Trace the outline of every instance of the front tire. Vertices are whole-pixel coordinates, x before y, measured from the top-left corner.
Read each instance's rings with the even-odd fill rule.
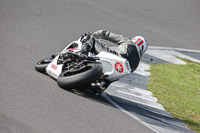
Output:
[[[45,73],[46,71],[46,67],[50,64],[48,63],[52,62],[52,60],[56,57],[48,57],[44,59],[39,61],[40,62],[37,62],[36,66],[35,64],[35,68],[38,72]]]
[[[57,80],[58,85],[62,88],[67,89],[75,89],[82,88],[89,85],[97,80],[101,77],[102,73],[102,68],[101,63],[98,63],[94,62],[96,63],[89,63],[85,65],[83,66],[85,67],[80,68],[77,70],[73,70],[73,72],[68,71],[68,70],[61,73]]]

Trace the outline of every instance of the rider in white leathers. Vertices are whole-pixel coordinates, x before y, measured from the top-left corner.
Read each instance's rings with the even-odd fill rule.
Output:
[[[143,37],[139,36],[137,36],[131,39],[131,40],[126,37],[125,37],[122,35],[116,34],[111,32],[107,30],[99,30],[92,33],[94,43],[90,44],[83,45],[81,52],[82,50],[82,52],[87,54],[89,51],[95,54],[97,54],[103,51],[109,52],[122,57],[128,60],[131,68],[132,72],[137,68],[141,58],[143,54],[144,54],[148,47],[148,43],[147,42]],[[112,50],[108,47],[102,42],[99,41],[99,39],[102,39],[110,41],[116,44],[118,44],[118,48],[117,48],[114,50]]]

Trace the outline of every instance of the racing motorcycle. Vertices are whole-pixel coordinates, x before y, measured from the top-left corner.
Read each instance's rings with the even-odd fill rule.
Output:
[[[44,59],[38,62],[35,66],[35,68],[38,72],[45,73],[54,78],[59,86],[64,89],[89,89],[98,94],[103,93],[106,88],[113,82],[131,73],[131,69],[128,60],[118,56],[111,53],[105,52],[103,51],[96,55],[90,52],[86,55],[80,53],[81,49],[85,43],[91,44],[95,42],[92,36],[88,40],[88,35],[81,35],[78,40],[72,42],[68,45],[60,52]]]

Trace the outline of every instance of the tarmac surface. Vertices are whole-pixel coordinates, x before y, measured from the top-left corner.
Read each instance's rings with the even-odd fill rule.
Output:
[[[136,133],[147,132],[161,132],[165,130],[170,131],[191,132],[182,124],[170,117],[170,114],[164,111],[161,105],[157,107],[156,99],[149,96],[150,94],[145,86],[140,83],[134,83],[134,90],[128,90],[136,94],[143,86],[144,94],[147,94],[152,101],[154,101],[156,107],[164,113],[167,118],[183,126],[177,129],[177,125],[165,129],[166,123],[163,126],[163,120],[157,120],[149,115],[140,115],[145,112],[138,113],[142,109],[150,109],[134,104],[132,108],[122,107],[132,114],[128,115],[112,104],[103,96],[96,96],[89,93],[82,93],[66,91],[58,87],[55,81],[47,76],[39,73],[34,70],[34,66],[37,61],[61,50],[70,42],[77,39],[79,35],[89,31],[93,31],[99,29],[107,29],[113,32],[125,35],[130,38],[136,35],[141,35],[146,37],[150,45],[157,46],[171,47],[200,50],[200,37],[200,19],[199,0],[173,0],[163,1],[155,0],[151,1],[145,0],[122,0],[124,1],[116,0],[83,0],[81,1],[72,0],[0,0],[0,103],[0,132],[4,133],[11,132],[19,133],[46,132],[50,133],[57,132],[132,132]],[[145,70],[150,57],[154,57],[154,61],[162,61],[158,63],[168,63],[170,62],[159,58],[153,53],[147,53],[141,62],[144,69],[138,71],[129,77],[131,82],[139,78],[143,78],[147,81]],[[194,52],[180,51],[177,52],[199,60],[200,56]],[[129,93],[118,90],[118,94],[125,96]],[[122,79],[119,84],[128,85],[126,79]],[[130,98],[137,99],[129,95],[125,105],[130,103]],[[109,44],[109,46],[114,46],[114,44]],[[131,109],[136,111],[132,113]],[[111,95],[112,87],[109,95]],[[155,114],[157,115],[157,109]]]

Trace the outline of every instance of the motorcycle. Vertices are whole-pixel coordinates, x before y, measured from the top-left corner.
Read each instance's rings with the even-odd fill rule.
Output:
[[[90,52],[86,55],[81,54],[81,49],[85,42],[89,44],[94,43],[93,37],[89,37],[89,39],[87,35],[81,37],[77,40],[72,42],[68,45],[60,52],[44,59],[38,62],[35,66],[35,68],[38,72],[45,73],[54,78],[59,86],[64,89],[89,89],[96,93],[100,94],[104,92],[111,83],[131,73],[131,69],[128,60],[114,54],[103,51],[96,55]]]

